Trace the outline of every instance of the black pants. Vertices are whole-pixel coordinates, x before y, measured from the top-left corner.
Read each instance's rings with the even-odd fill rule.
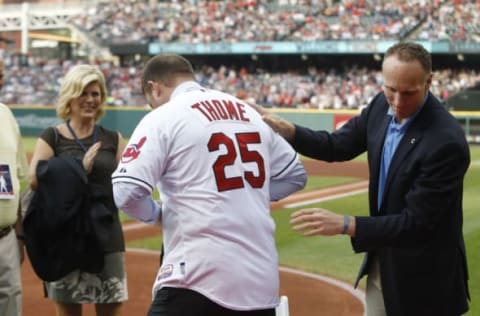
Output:
[[[258,310],[250,311],[236,311],[225,308],[213,302],[199,293],[188,289],[178,288],[164,287],[157,292],[148,312],[147,316],[248,316],[275,316],[275,309]]]

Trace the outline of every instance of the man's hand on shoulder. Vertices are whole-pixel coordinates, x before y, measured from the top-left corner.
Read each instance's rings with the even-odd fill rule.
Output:
[[[292,123],[282,118],[278,115],[255,103],[247,102],[247,104],[257,111],[262,117],[263,121],[269,125],[274,131],[278,133],[288,141],[292,140],[295,134],[295,125]]]

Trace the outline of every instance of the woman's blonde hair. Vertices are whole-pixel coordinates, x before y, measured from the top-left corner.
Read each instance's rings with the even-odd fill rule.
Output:
[[[105,106],[107,90],[106,89],[105,79],[103,73],[95,66],[82,64],[84,65],[76,65],[71,68],[64,77],[60,87],[58,104],[56,109],[58,117],[65,120],[69,119],[71,115],[70,103],[73,99],[81,96],[85,88],[90,84],[95,82],[99,84],[101,92],[101,103],[99,108],[95,117],[96,122],[100,120],[105,113]]]

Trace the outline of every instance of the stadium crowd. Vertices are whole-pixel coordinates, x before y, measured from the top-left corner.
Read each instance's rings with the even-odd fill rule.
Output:
[[[417,34],[416,39],[421,40],[429,40],[433,41],[438,40],[476,42],[480,41],[480,1],[470,0],[468,1],[456,0],[446,2],[435,11],[432,11],[428,18],[421,26]]]
[[[254,72],[249,71],[244,67],[238,69],[221,65],[218,69],[208,65],[197,66],[197,77],[200,83],[207,87],[223,90],[238,96],[243,99],[249,99],[270,107],[285,107],[331,109],[352,109],[365,105],[383,87],[380,70],[373,70],[362,66],[319,68],[312,66],[308,69],[276,73],[271,71],[258,69]],[[63,74],[72,66],[80,62],[70,60],[30,58],[28,66],[15,65],[8,55],[5,59],[6,77],[0,98],[4,103],[14,105],[52,105],[56,103],[56,98]],[[146,104],[141,92],[141,65],[128,67],[120,67],[108,62],[98,62],[98,66],[105,75],[109,93],[108,104],[115,106],[141,106]],[[444,99],[457,92],[475,85],[480,78],[478,70],[441,69],[435,71],[432,92]]]
[[[99,6],[89,6],[83,14],[75,17],[71,22],[77,27],[94,35],[98,41],[111,43],[140,42],[178,42],[197,43],[255,41],[303,41],[365,39],[377,40],[402,39],[407,37],[422,40],[478,41],[480,34],[480,2],[475,0],[402,0],[388,1],[384,0],[358,1],[345,0],[341,1],[327,0],[261,0],[207,1],[203,0],[179,1],[122,0],[110,2],[99,2]]]
[[[112,43],[127,42],[180,42],[197,43],[255,41],[299,41],[365,39],[397,39],[406,36],[423,22],[442,1],[413,0],[333,1],[324,0],[296,1],[241,0],[237,1],[172,1],[160,2],[144,0],[122,0],[111,2],[100,2],[98,6],[90,6],[83,15],[75,17],[71,22],[78,27],[94,35],[99,41]]]
[[[99,1],[97,5],[89,6],[84,13],[73,18],[71,23],[91,35],[103,44],[122,43],[177,42],[196,43],[255,41],[303,41],[365,39],[382,40],[407,38],[421,40],[480,41],[480,0],[397,0],[391,1],[379,0],[361,1],[341,0],[243,0],[221,1],[191,0],[187,1],[135,0]],[[366,104],[382,87],[380,70],[359,63],[347,67],[336,64],[310,66],[299,69],[283,71],[248,66],[240,63],[234,66],[196,65],[198,79],[203,85],[225,91],[273,107],[324,108],[355,108]],[[73,65],[80,62],[72,60],[48,59],[32,56],[27,67],[19,66],[7,55],[5,61],[7,74],[4,88],[0,95],[3,101],[9,104],[55,104],[62,75]],[[140,88],[140,74],[141,64],[121,67],[111,62],[98,62],[98,66],[104,72],[110,94],[108,104],[117,106],[145,104]],[[444,99],[457,92],[473,85],[478,81],[479,68],[466,65],[461,70],[455,67],[436,69],[432,87],[433,93]]]

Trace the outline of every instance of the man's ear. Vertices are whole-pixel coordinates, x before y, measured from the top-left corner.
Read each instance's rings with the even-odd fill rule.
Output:
[[[155,87],[152,91],[152,92],[156,98],[159,98],[161,95],[163,91],[163,87],[160,83],[156,83],[155,86]]]
[[[432,83],[433,75],[433,73],[430,73],[427,77],[426,81],[427,89],[428,90],[429,90]]]
[[[151,80],[150,80],[148,81],[147,82],[146,89],[145,93],[148,94],[153,94],[156,89],[157,83]]]

